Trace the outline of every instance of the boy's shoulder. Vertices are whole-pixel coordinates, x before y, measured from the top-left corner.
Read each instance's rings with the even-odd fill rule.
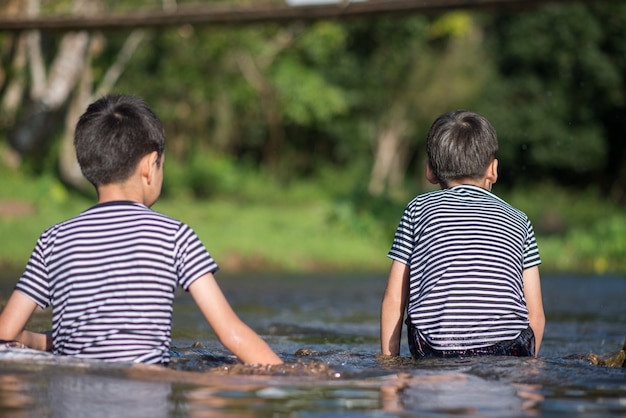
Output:
[[[175,226],[181,225],[182,221],[154,210],[142,204],[134,202],[121,201],[119,202],[109,202],[101,204],[96,204],[86,209],[75,216],[50,226],[44,231],[43,235],[53,234],[57,231],[69,228],[85,225],[96,225],[100,223],[108,223],[114,221],[120,222],[126,219],[137,222],[143,219],[170,225]]]
[[[439,201],[444,200],[448,198],[453,194],[452,189],[448,188],[443,188],[424,192],[417,195],[411,200],[409,202],[407,206],[410,207],[415,207],[430,203],[435,203]]]
[[[517,216],[526,217],[526,214],[489,190],[473,185],[461,185],[450,188],[446,188],[430,191],[417,195],[408,203],[407,208],[414,211],[429,210],[440,206],[474,204],[479,208],[490,207],[495,207],[508,212],[515,213]]]

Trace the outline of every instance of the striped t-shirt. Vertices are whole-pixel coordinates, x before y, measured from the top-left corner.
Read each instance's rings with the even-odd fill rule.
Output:
[[[462,185],[420,195],[413,199],[405,209],[388,256],[410,267],[409,297],[407,309],[408,321],[433,348],[439,350],[460,350],[490,346],[498,342],[514,339],[529,326],[528,313],[523,293],[522,272],[526,269],[541,263],[532,225],[526,215],[485,189],[470,185]]]
[[[184,223],[156,212],[141,204],[123,201],[118,201],[96,205],[74,218],[48,228],[40,237],[16,288],[31,298],[42,308],[52,306],[52,325],[53,353],[60,355],[111,361],[128,361],[155,364],[168,362],[171,337],[171,321],[175,288],[179,285],[186,290],[197,279],[210,272],[216,272],[218,267],[193,230]]]

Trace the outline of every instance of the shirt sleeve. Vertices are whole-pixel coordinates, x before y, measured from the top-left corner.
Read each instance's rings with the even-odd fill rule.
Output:
[[[44,254],[45,244],[45,235],[41,235],[29,259],[24,272],[18,281],[15,288],[37,303],[40,308],[44,309],[51,305],[50,296],[50,290],[48,276],[48,270]]]
[[[186,291],[193,282],[207,273],[213,273],[217,272],[219,268],[197,235],[190,227],[185,224],[181,224],[176,236],[175,263],[175,267],[178,278],[179,285]]]
[[[524,245],[524,251],[523,268],[526,269],[540,264],[541,262],[538,248],[533,228],[530,220],[527,220],[527,236],[526,241]]]
[[[409,264],[415,243],[412,218],[410,204],[405,209],[395,234],[391,248],[387,255],[391,259],[401,262],[405,264]]]

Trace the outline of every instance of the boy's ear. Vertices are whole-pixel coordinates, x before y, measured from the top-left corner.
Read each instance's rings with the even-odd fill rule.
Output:
[[[498,161],[495,157],[489,165],[486,172],[486,180],[487,180],[492,184],[496,183],[498,178]]]
[[[427,161],[426,166],[426,177],[428,181],[432,184],[439,184],[440,182],[434,173],[431,165],[429,161]]]
[[[145,178],[148,184],[151,184],[156,169],[158,168],[156,163],[158,159],[158,154],[155,150],[143,157],[140,161],[140,167],[141,173],[143,178]]]
[[[483,178],[484,186],[482,186],[488,190],[491,190],[491,186],[498,180],[498,161],[495,157],[489,164],[485,173],[485,177]]]

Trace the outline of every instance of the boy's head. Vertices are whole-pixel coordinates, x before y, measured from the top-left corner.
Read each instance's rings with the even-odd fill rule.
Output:
[[[84,175],[94,186],[98,186],[122,182],[130,177],[143,157],[153,152],[157,152],[157,165],[161,164],[165,143],[165,136],[163,127],[157,116],[143,100],[134,96],[120,95],[110,95],[102,98],[91,104],[80,118],[75,129],[74,143],[78,162]]]
[[[498,149],[498,142],[495,129],[484,117],[474,112],[463,110],[457,110],[445,114],[436,119],[430,129],[427,139],[427,152],[430,168],[439,183],[445,187],[452,181],[464,179],[479,180],[484,176],[487,169],[496,156]]]

